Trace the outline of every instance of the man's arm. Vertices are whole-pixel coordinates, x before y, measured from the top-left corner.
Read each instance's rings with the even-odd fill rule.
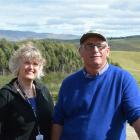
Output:
[[[63,126],[58,124],[53,124],[52,129],[52,133],[51,140],[59,140],[62,132]]]
[[[140,140],[140,118],[138,118],[132,125],[136,132]]]

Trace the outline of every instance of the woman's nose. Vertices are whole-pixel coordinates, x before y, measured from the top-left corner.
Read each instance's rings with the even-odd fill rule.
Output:
[[[30,64],[29,67],[30,68],[32,69],[34,67],[33,64]]]

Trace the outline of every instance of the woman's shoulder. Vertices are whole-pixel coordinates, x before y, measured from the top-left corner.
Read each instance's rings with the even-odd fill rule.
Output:
[[[14,79],[13,79],[8,83],[7,83],[0,88],[0,92],[3,91],[8,92],[15,91],[14,84],[14,83],[16,79],[15,77]]]

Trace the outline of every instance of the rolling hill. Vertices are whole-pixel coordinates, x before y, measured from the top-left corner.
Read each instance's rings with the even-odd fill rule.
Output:
[[[10,41],[16,41],[30,39],[52,39],[65,40],[69,40],[78,39],[79,37],[79,36],[68,34],[61,34],[45,33],[39,33],[27,31],[20,31],[4,30],[0,30],[0,38],[4,38]]]
[[[118,38],[114,38],[108,39],[108,41],[110,45],[112,50],[117,51],[137,51],[135,52],[140,51],[140,36],[130,36],[128,37]]]
[[[135,52],[140,51],[140,35],[138,36],[132,36],[117,38],[108,38],[108,42],[110,46],[111,50],[116,51],[137,51]],[[65,42],[74,43],[78,48],[79,46],[79,39],[74,39],[76,40],[64,40]]]
[[[29,39],[47,39],[51,40],[51,39],[56,41],[68,43],[71,43],[78,47],[79,47],[79,42],[80,36],[67,34],[60,34],[44,33],[40,33],[25,31],[18,31],[4,30],[0,30],[0,39],[3,38],[10,41],[19,41]],[[140,50],[140,35],[135,36],[135,35],[133,36],[122,37],[116,38],[108,38],[108,41],[111,47],[111,50],[116,51],[132,51],[139,52]]]

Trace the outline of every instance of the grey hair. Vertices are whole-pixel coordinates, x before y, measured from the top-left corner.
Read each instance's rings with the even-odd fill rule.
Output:
[[[42,56],[40,51],[34,46],[32,45],[34,44],[29,43],[25,45],[24,45],[17,50],[15,52],[11,57],[9,61],[9,69],[12,73],[14,76],[18,76],[19,71],[20,67],[21,64],[23,60],[34,60],[34,59],[38,61],[40,66],[40,68],[37,74],[37,77],[35,77],[39,79],[43,76],[44,76],[43,68],[45,64],[45,60]]]

